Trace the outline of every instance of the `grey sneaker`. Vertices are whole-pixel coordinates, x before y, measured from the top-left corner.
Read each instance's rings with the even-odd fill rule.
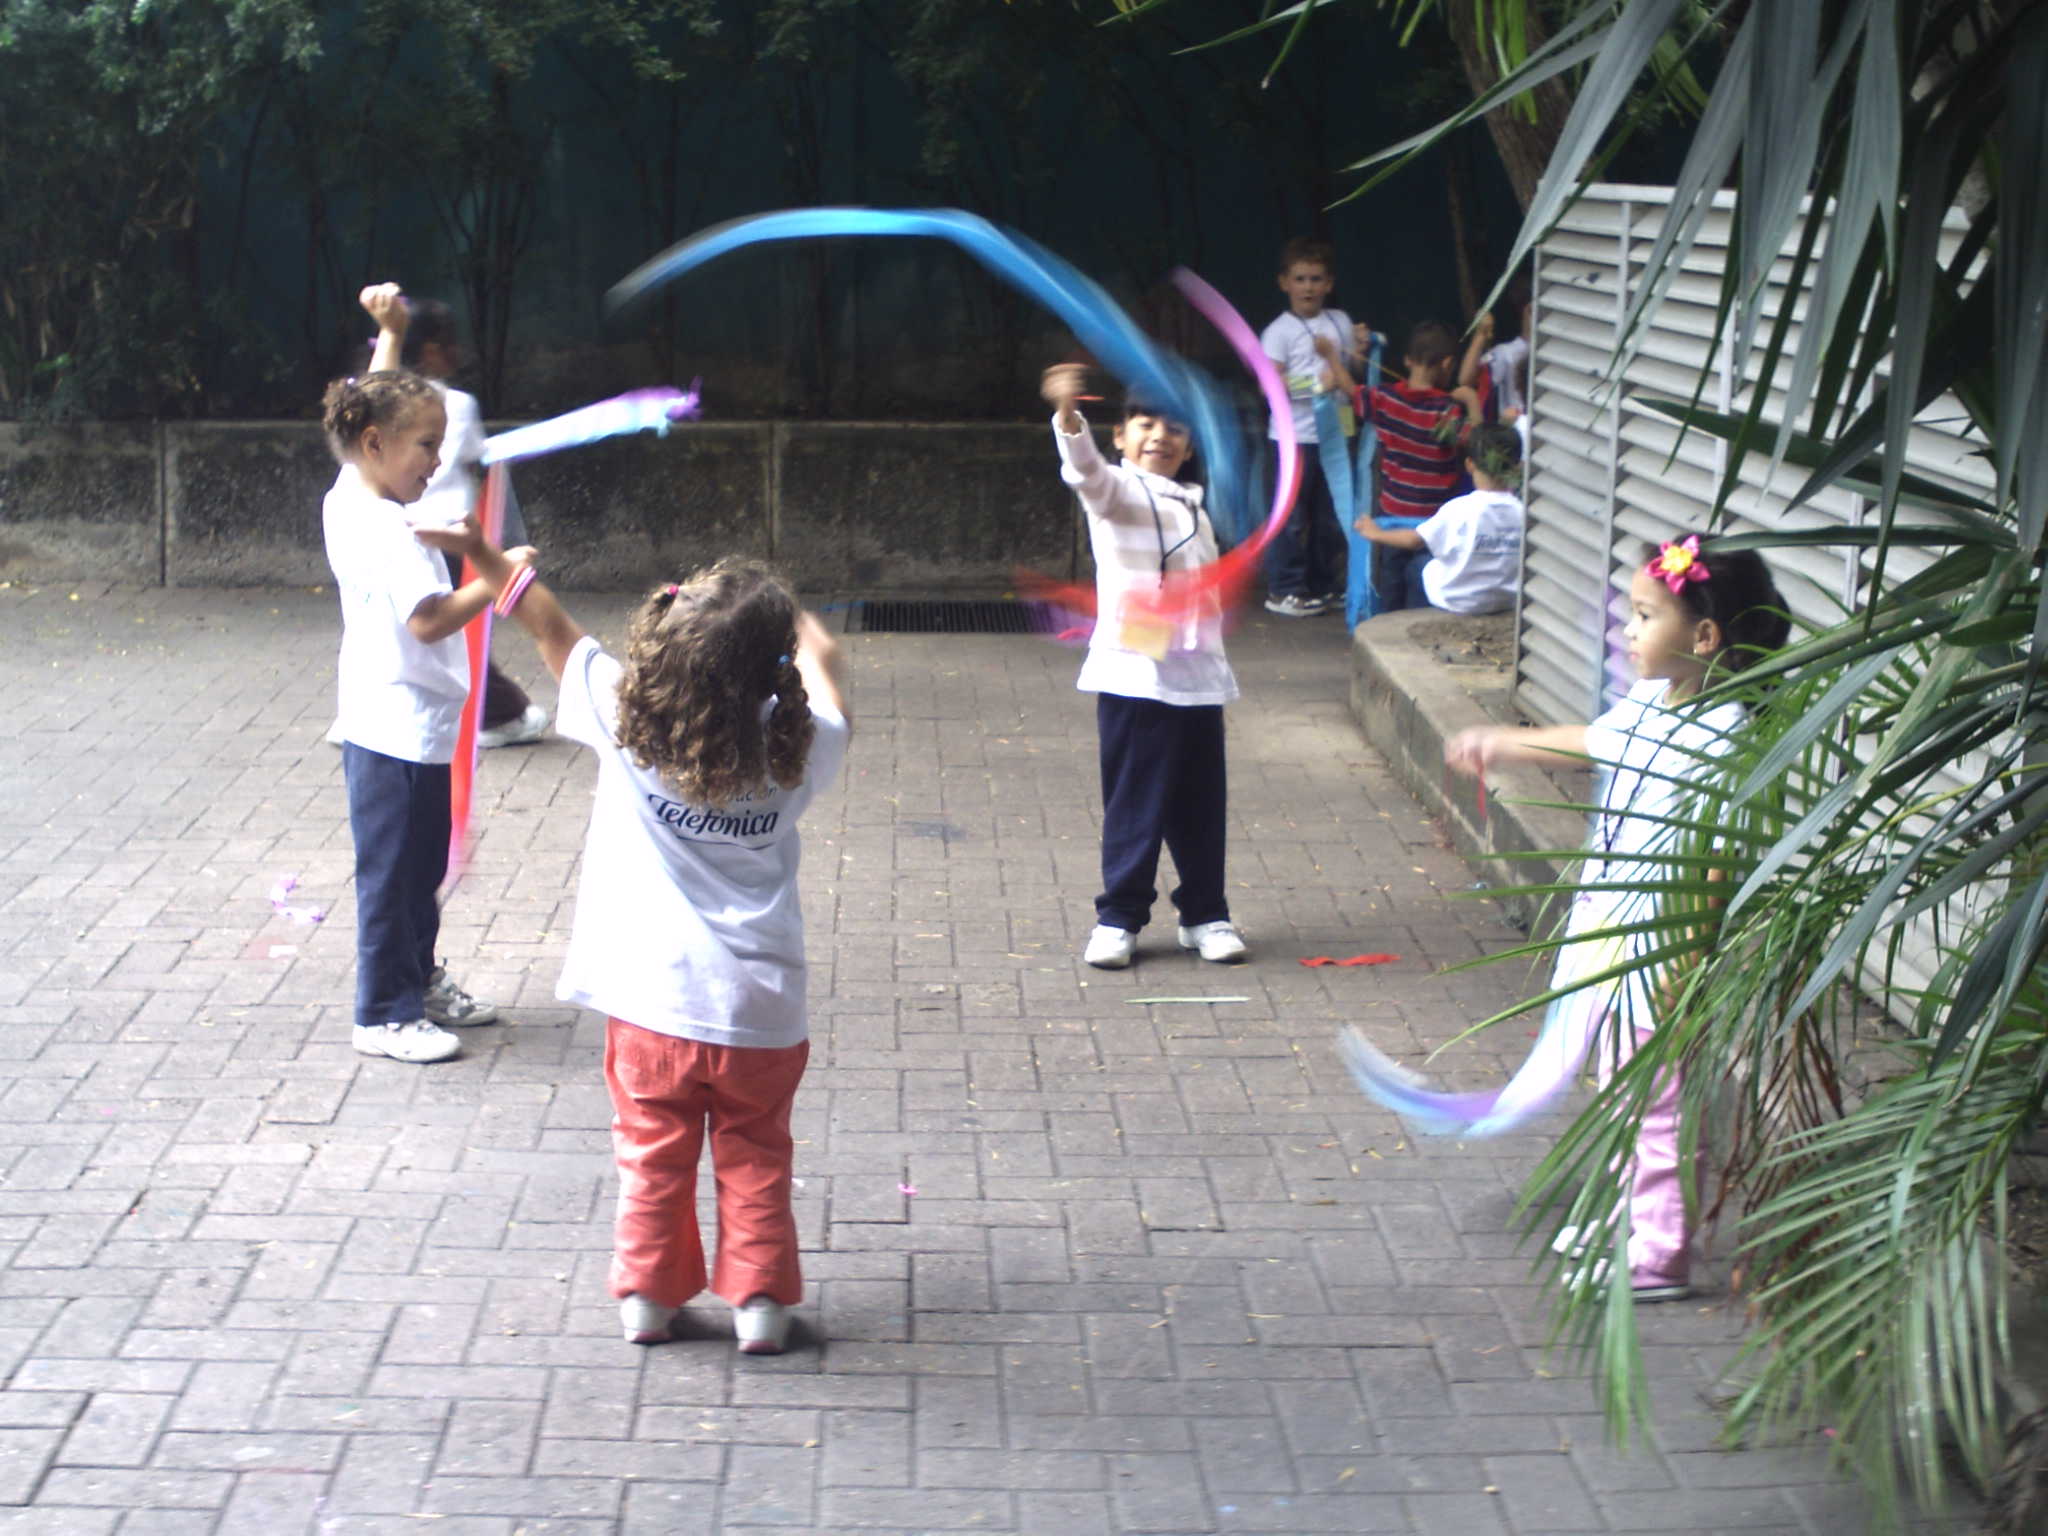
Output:
[[[1326,605],[1321,599],[1304,595],[1291,594],[1283,596],[1269,596],[1263,605],[1266,611],[1282,617],[1297,618],[1319,615],[1325,610]]]
[[[423,1001],[424,1011],[428,1019],[439,1025],[454,1027],[466,1027],[494,1023],[499,1016],[495,1006],[472,997],[449,977],[444,967],[438,965],[428,978]]]
[[[352,1042],[354,1050],[361,1054],[384,1057],[413,1064],[425,1064],[447,1060],[460,1054],[461,1046],[457,1037],[425,1020],[394,1022],[381,1025],[353,1025]]]

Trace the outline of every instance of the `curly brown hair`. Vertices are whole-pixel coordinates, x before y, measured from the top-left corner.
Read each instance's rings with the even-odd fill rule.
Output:
[[[815,731],[806,690],[795,663],[797,605],[789,586],[770,568],[758,561],[728,557],[676,584],[667,584],[651,593],[629,620],[624,673],[618,693],[618,740],[636,762],[664,777],[688,802],[722,810],[740,797],[772,782],[788,789],[801,782]],[[763,722],[762,708],[772,697],[775,706]]]
[[[337,379],[330,383],[323,396],[323,426],[330,448],[337,460],[346,460],[372,425],[385,429],[410,418],[414,410],[439,399],[438,390],[423,377],[402,368]]]

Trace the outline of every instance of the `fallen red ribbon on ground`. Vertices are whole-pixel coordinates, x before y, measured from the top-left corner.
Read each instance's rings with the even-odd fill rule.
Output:
[[[1345,967],[1385,964],[1397,961],[1402,957],[1389,953],[1366,953],[1339,959],[1328,956],[1315,956],[1301,958],[1298,963],[1311,967],[1331,965]]]

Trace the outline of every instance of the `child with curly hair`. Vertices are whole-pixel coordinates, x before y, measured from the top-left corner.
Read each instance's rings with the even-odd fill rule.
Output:
[[[495,592],[513,591],[514,613],[559,681],[558,733],[595,751],[600,769],[584,849],[573,933],[557,997],[608,1015],[604,1062],[620,1181],[611,1282],[626,1340],[646,1345],[671,1339],[679,1309],[706,1286],[730,1302],[741,1352],[780,1354],[803,1289],[791,1197],[791,1107],[808,1058],[803,925],[797,890],[799,816],[838,770],[850,736],[839,645],[765,564],[733,558],[651,592],[630,619],[624,660],[611,656],[535,582],[469,524],[450,538]],[[708,1138],[717,1186],[718,1246],[708,1275],[694,1206],[700,1156]]]

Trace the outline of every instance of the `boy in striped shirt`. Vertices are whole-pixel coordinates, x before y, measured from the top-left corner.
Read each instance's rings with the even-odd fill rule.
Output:
[[[1457,342],[1448,327],[1430,320],[1414,326],[1404,350],[1405,377],[1365,391],[1362,414],[1377,427],[1380,447],[1379,517],[1428,519],[1459,490],[1465,432],[1480,416],[1478,393],[1469,387],[1450,388],[1458,362]],[[1408,551],[1383,547],[1373,565],[1384,608],[1404,607],[1408,587],[1406,567],[1416,556]]]

